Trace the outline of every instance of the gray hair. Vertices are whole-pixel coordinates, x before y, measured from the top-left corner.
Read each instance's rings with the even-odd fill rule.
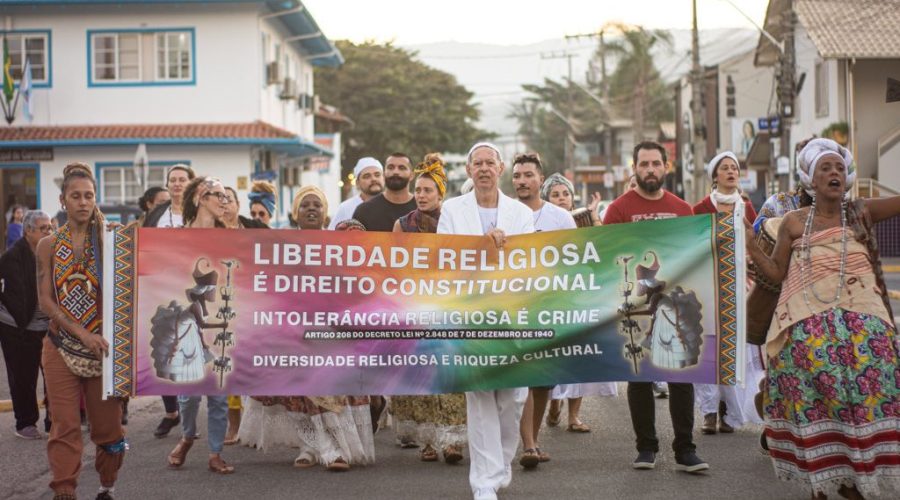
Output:
[[[37,229],[36,221],[39,219],[44,218],[50,219],[50,216],[45,212],[41,210],[28,210],[25,214],[23,220],[23,229],[28,230]]]

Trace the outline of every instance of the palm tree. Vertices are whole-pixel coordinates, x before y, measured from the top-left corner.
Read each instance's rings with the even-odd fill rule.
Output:
[[[665,85],[661,80],[658,71],[655,67],[652,52],[656,44],[662,44],[667,51],[672,51],[673,41],[670,32],[661,30],[647,30],[640,26],[631,26],[620,24],[615,26],[622,34],[621,38],[605,44],[606,50],[617,58],[617,67],[611,78],[610,89],[611,102],[626,114],[630,107],[633,123],[633,131],[635,143],[643,140],[645,122],[648,113],[658,120],[672,114],[670,99],[659,99],[660,94],[666,94]]]

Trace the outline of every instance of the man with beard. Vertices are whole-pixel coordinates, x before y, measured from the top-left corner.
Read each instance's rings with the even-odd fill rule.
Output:
[[[540,156],[535,153],[519,154],[514,158],[512,179],[517,198],[532,210],[535,232],[575,229],[577,226],[571,214],[567,211],[542,199],[540,193],[544,178]],[[520,465],[527,469],[535,468],[541,462],[549,461],[550,457],[538,447],[538,435],[553,386],[530,387],[520,423],[523,453],[519,461]]]
[[[375,231],[392,232],[395,221],[417,208],[416,203],[408,188],[413,175],[413,171],[409,156],[403,153],[394,152],[385,161],[385,191],[360,204],[355,210],[352,218],[361,222],[365,227],[367,231]]]
[[[329,230],[335,230],[338,223],[352,218],[356,208],[364,202],[381,193],[384,187],[384,169],[381,163],[377,159],[370,157],[365,157],[358,160],[353,172],[356,186],[360,193],[344,201],[340,204],[328,227]]]
[[[666,151],[659,143],[647,141],[635,146],[633,154],[633,169],[637,186],[616,199],[607,209],[603,220],[604,225],[693,215],[691,206],[674,195],[663,190],[662,186],[666,172]],[[694,419],[694,394],[693,385],[688,383],[669,383],[669,404],[675,437],[672,445],[675,453],[677,469],[692,473],[707,470],[710,466],[697,456],[692,438]],[[659,449],[655,426],[655,407],[651,382],[629,382],[627,392],[632,423],[635,434],[638,456],[633,463],[634,469],[653,469]]]

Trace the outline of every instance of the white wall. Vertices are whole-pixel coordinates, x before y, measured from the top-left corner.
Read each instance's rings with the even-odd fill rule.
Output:
[[[744,157],[746,152],[743,144],[741,132],[745,122],[750,121],[753,125],[754,132],[758,132],[758,118],[770,115],[770,97],[773,93],[774,71],[772,67],[757,67],[753,65],[755,49],[727,60],[719,64],[719,127],[720,147],[717,152],[729,150],[735,152],[740,157]],[[735,89],[735,117],[727,117],[727,85],[728,75],[732,78]],[[771,111],[775,110],[775,101],[773,97]]]
[[[852,70],[854,86],[854,113],[855,119],[854,134],[855,142],[853,150],[861,178],[877,177],[883,182],[893,176],[890,187],[900,188],[900,184],[897,180],[898,174],[890,174],[900,169],[900,163],[888,161],[884,164],[879,164],[878,153],[878,141],[900,126],[900,103],[885,103],[887,79],[900,77],[900,59],[858,60],[853,64]]]
[[[151,162],[162,161],[187,161],[198,175],[211,175],[219,178],[226,186],[237,187],[238,176],[249,177],[252,168],[249,146],[148,146],[148,155]],[[78,161],[87,163],[93,168],[97,162],[120,162],[129,163],[134,159],[135,147],[115,147],[113,148],[55,148],[53,162],[42,162],[40,167],[41,191],[41,209],[52,214],[60,208],[58,200],[60,191],[56,181],[61,181],[63,170],[66,164]],[[247,198],[248,190],[238,190],[241,206],[241,213],[245,215],[249,213]]]
[[[75,8],[45,6],[38,9],[7,9],[13,30],[34,29],[51,29],[52,88],[34,90],[35,125],[237,122],[248,122],[259,118],[259,102],[255,97],[262,81],[254,77],[261,66],[259,48],[258,19],[255,5],[229,4],[227,9],[210,5],[200,6],[146,5],[106,7],[79,6]],[[125,87],[88,87],[87,31],[99,29],[183,28],[195,28],[196,84]]]
[[[795,118],[791,122],[791,151],[795,150],[794,145],[814,135],[819,136],[824,128],[833,123],[847,120],[847,115],[841,95],[844,91],[843,83],[839,77],[844,73],[840,70],[841,63],[836,60],[825,60],[828,74],[828,114],[824,116],[817,116],[815,106],[815,94],[816,90],[815,65],[823,60],[802,25],[798,23],[796,33],[796,74],[798,78],[801,74],[806,73],[806,79],[800,93],[796,98]]]

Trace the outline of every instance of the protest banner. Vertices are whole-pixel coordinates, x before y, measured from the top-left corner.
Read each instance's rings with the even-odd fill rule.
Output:
[[[736,384],[742,379],[744,293],[743,228],[726,215],[699,216],[514,236],[498,251],[489,237],[422,234],[272,230],[122,228],[104,239],[104,332],[113,349],[105,364],[105,388],[109,395],[205,394],[282,395],[424,394],[595,381],[661,381]]]

